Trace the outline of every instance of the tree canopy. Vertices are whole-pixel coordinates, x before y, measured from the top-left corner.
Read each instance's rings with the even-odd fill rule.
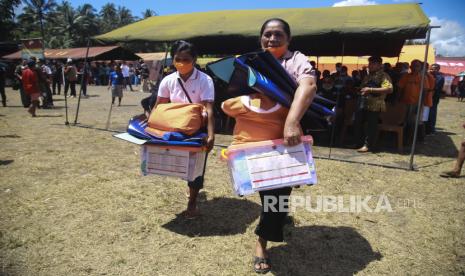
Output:
[[[18,41],[22,39],[42,37],[40,25],[41,16],[44,28],[44,42],[46,48],[65,48],[86,46],[87,38],[108,32],[114,29],[130,24],[147,17],[156,16],[157,14],[154,10],[148,9],[139,17],[135,15],[126,7],[120,6],[110,3],[103,5],[99,11],[92,6],[92,4],[87,3],[77,7],[73,7],[71,2],[65,0],[59,3],[55,0],[0,0],[0,31],[2,34],[0,41]]]

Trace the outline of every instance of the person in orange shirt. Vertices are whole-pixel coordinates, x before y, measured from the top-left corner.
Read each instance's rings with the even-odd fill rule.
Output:
[[[433,98],[435,83],[435,77],[428,71],[429,67],[429,63],[426,63],[426,69],[427,69],[425,77],[428,84],[428,85],[424,90],[424,96],[423,107],[422,111],[420,129],[419,127],[420,133],[420,139],[423,139],[426,135],[427,134],[426,129],[426,125],[428,121],[430,110],[433,105]]]
[[[424,100],[423,105],[429,107],[429,108],[432,107],[433,103],[433,95],[435,83],[435,77],[428,71],[429,65],[430,64],[426,64],[427,68],[426,77],[428,85],[427,88],[423,89],[425,90]]]
[[[411,136],[412,128],[415,123],[418,101],[419,101],[421,85],[422,62],[416,59],[411,62],[410,69],[410,73],[403,75],[399,81],[398,86],[401,92],[400,102],[407,104],[407,118],[406,116],[407,127]],[[432,106],[432,91],[434,88],[434,79],[431,75],[431,79],[427,74],[424,79],[423,92],[424,94],[423,99],[422,109],[418,112],[423,112],[423,105]],[[424,126],[425,125],[421,124],[420,128],[420,134],[424,134]],[[420,141],[424,135],[420,135]]]
[[[403,75],[400,79],[398,83],[401,93],[400,101],[408,105],[417,105],[419,99],[422,67],[421,61],[417,60],[412,60],[410,67],[410,73]],[[424,91],[426,92],[432,89],[431,85],[432,83],[434,88],[434,82],[432,82],[430,78],[427,73],[427,75],[424,81]],[[428,97],[424,97],[424,103],[428,103]],[[432,104],[432,97],[431,99],[431,106]],[[434,80],[432,76],[430,77]]]
[[[37,72],[35,66],[36,68],[36,62],[32,59],[27,62],[27,67],[22,73],[22,82],[24,90],[31,98],[31,104],[28,110],[32,117],[36,117],[36,110],[39,104],[40,92]]]

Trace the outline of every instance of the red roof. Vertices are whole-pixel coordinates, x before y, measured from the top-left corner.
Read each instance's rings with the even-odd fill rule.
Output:
[[[465,57],[436,57],[436,63],[440,65],[441,66],[441,70],[440,71],[445,74],[454,75],[454,76],[461,72],[465,71]]]
[[[81,59],[85,58],[87,49],[85,46],[81,48],[57,49],[45,49],[45,57],[49,59],[65,59],[69,58],[76,59]],[[90,47],[89,49],[88,58],[94,58],[101,55],[117,49],[116,52],[122,53],[120,51],[128,52],[128,50],[123,49],[118,46],[105,46],[101,47]],[[21,59],[21,50],[16,52],[2,57],[2,58],[7,59]],[[130,54],[134,55],[133,53]]]

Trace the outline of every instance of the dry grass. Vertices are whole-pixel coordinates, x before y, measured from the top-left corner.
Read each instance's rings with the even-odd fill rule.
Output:
[[[91,98],[82,100],[80,123],[94,128],[64,127],[64,101],[56,101],[57,110],[39,110],[38,114],[47,116],[31,119],[20,105],[17,92],[7,89],[10,107],[0,109],[0,275],[254,275],[251,265],[255,228],[260,209],[258,197],[237,198],[231,194],[227,168],[213,153],[209,160],[204,191],[200,205],[203,216],[198,220],[186,221],[177,216],[186,206],[185,185],[181,180],[154,176],[142,177],[139,173],[139,147],[111,137],[112,132],[103,131],[109,107],[109,93],[103,88],[89,87]],[[296,224],[287,243],[272,243],[270,252],[276,275],[407,275],[465,275],[465,178],[447,180],[439,177],[437,173],[452,167],[456,146],[465,135],[459,124],[465,121],[464,104],[448,98],[440,104],[439,123],[443,133],[429,138],[419,149],[420,155],[415,159],[420,171],[414,172],[350,163],[317,159],[319,183],[316,187],[296,189],[294,195],[374,196],[387,195],[394,209],[393,213],[312,213],[300,208],[293,214]],[[140,112],[138,101],[148,94],[127,92],[122,106],[113,108],[112,130],[123,130],[129,117]],[[409,156],[389,152],[383,152],[362,157],[374,162],[405,165]],[[317,155],[326,155],[328,148],[316,147]],[[70,104],[73,123],[76,99],[71,99]],[[343,157],[353,153],[341,150],[335,153]],[[220,136],[217,141],[227,143],[229,136]],[[361,157],[351,156],[356,161]]]

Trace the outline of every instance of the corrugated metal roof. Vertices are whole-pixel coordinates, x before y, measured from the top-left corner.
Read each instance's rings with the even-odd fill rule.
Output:
[[[441,66],[441,70],[440,71],[446,74],[453,75],[455,75],[454,76],[463,71],[465,71],[465,58],[463,57],[448,57],[450,58],[444,57],[436,57],[436,63],[437,63]]]
[[[45,57],[48,59],[65,59],[69,58],[76,59],[81,59],[85,58],[87,49],[85,46],[81,48],[55,49],[45,49]],[[124,49],[119,46],[104,46],[102,47],[90,47],[89,49],[88,58],[92,59],[119,48],[124,51],[128,52],[129,50]],[[21,59],[21,51],[19,51],[2,57],[5,59]]]
[[[165,56],[165,53],[163,52],[154,52],[150,53],[135,53],[144,60],[163,60]]]

